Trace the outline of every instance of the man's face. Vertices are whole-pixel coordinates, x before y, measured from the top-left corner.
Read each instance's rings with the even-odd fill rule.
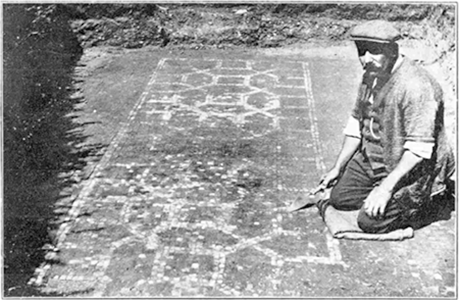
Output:
[[[387,44],[365,41],[356,41],[357,50],[358,50],[359,59],[364,69],[369,75],[374,76],[379,76],[385,73],[389,72],[388,67],[392,58],[390,55],[390,50]]]

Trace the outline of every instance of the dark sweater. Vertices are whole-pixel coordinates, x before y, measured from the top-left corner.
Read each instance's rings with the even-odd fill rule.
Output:
[[[383,162],[386,167],[387,172],[391,172],[399,162],[405,150],[404,145],[407,141],[435,143],[431,159],[425,159],[400,181],[396,189],[407,188],[413,205],[417,206],[429,201],[431,195],[439,193],[445,189],[445,181],[452,174],[454,167],[454,158],[451,147],[447,142],[444,125],[444,106],[442,89],[436,80],[427,72],[411,60],[404,58],[402,62],[378,92],[375,97],[373,106],[378,115],[378,132],[380,136],[380,143],[383,149]],[[360,88],[359,95],[352,115],[363,124],[365,116],[368,116],[368,105],[365,101],[365,96],[368,92],[369,87],[363,82]]]

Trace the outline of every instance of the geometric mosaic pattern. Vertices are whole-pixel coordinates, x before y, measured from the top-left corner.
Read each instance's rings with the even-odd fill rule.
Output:
[[[152,110],[146,112],[150,114],[162,114],[164,120],[169,120],[173,114],[179,114],[184,111],[195,118],[195,122],[201,122],[209,118],[228,118],[236,124],[243,125],[250,119],[259,119],[266,122],[268,126],[265,130],[271,127],[275,129],[279,129],[279,117],[271,111],[281,108],[278,96],[267,88],[280,80],[273,72],[272,68],[260,70],[257,64],[251,65],[249,61],[208,61],[203,65],[201,61],[195,67],[191,64],[184,70],[183,65],[186,61],[180,60],[178,61],[165,61],[172,74],[168,76],[162,76],[150,87],[156,91],[150,93],[145,105]],[[291,77],[284,83],[292,83],[303,80],[303,77]],[[172,72],[177,68],[181,70],[178,76]],[[282,85],[282,87],[287,89],[293,86]]]
[[[74,289],[85,290],[92,296],[253,296],[288,295],[286,283],[290,270],[297,264],[347,267],[341,257],[338,240],[331,238],[314,208],[302,214],[291,215],[284,209],[298,194],[306,192],[316,184],[320,174],[324,172],[308,66],[306,62],[286,61],[278,62],[250,60],[199,60],[166,58],[161,61],[139,102],[106,153],[69,213],[68,221],[60,229],[57,244],[59,254],[51,253],[30,283],[39,286],[46,292]],[[65,266],[52,264],[58,258]]]

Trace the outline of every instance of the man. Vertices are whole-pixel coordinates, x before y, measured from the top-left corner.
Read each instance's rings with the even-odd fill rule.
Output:
[[[399,54],[397,41],[401,34],[387,21],[371,21],[354,28],[351,32],[351,37],[355,42],[364,72],[357,99],[350,118],[344,132],[345,136],[342,148],[334,166],[320,181],[319,191],[332,186],[330,197],[316,203],[323,215],[329,205],[339,210],[360,210],[357,221],[362,231],[370,233],[385,233],[393,230],[410,226],[427,210],[435,204],[435,196],[445,192],[447,186],[446,182],[453,172],[454,165],[452,151],[446,139],[443,117],[443,97],[441,88],[433,77],[409,59]]]

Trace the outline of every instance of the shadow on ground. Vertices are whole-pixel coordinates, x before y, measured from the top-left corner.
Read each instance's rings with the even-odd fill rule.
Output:
[[[83,51],[69,27],[65,14],[61,13],[59,5],[4,5],[4,151],[4,282],[4,296],[40,296],[39,292],[26,284],[37,266],[43,262],[48,251],[52,251],[52,237],[49,233],[56,229],[59,224],[59,217],[68,211],[71,204],[71,187],[79,178],[74,175],[87,166],[89,157],[97,155],[104,146],[83,144],[87,138],[83,133],[83,128],[89,124],[75,122],[78,105],[84,102],[83,96],[78,96],[78,81],[73,80],[73,71]]]

